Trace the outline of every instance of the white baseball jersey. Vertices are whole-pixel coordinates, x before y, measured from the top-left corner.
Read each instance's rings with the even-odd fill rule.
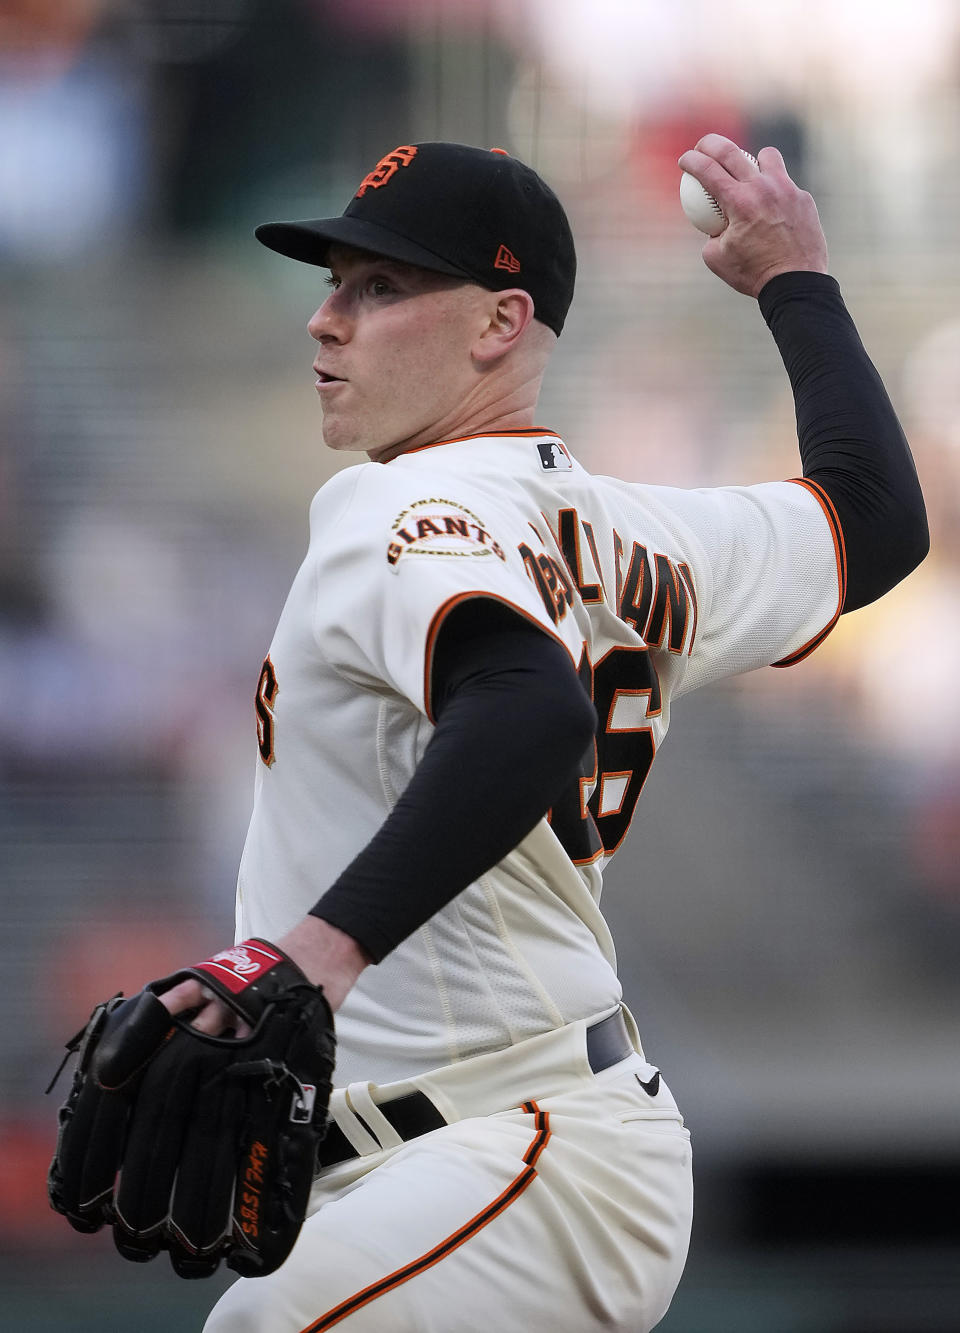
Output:
[[[294,582],[261,674],[257,703],[259,738],[254,808],[238,879],[238,937],[278,938],[302,918],[381,826],[414,772],[431,736],[430,679],[433,646],[446,612],[466,598],[486,595],[507,603],[563,643],[598,709],[598,734],[593,764],[519,846],[361,977],[339,1012],[337,1081],[395,1082],[614,1008],[620,997],[613,945],[599,908],[602,867],[623,842],[654,755],[666,732],[673,698],[714,679],[767,664],[797,661],[822,639],[841,611],[843,548],[828,500],[807,482],[692,490],[634,484],[586,473],[551,432],[523,430],[445,442],[342,471],[312,501],[310,548]]]

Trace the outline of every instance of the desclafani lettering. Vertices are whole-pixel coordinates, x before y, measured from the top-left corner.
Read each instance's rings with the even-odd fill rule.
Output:
[[[616,614],[651,647],[665,647],[673,654],[692,653],[697,628],[698,610],[695,586],[689,563],[654,551],[652,563],[646,546],[634,541],[624,568],[624,545],[617,531],[611,531],[611,544],[615,558]],[[559,623],[572,603],[573,589],[585,604],[601,602],[605,597],[605,581],[592,525],[581,520],[575,508],[563,508],[558,514],[556,538],[565,567],[549,554],[536,555],[527,543],[518,544],[518,552],[553,624]],[[583,542],[589,552],[594,570],[586,573]]]

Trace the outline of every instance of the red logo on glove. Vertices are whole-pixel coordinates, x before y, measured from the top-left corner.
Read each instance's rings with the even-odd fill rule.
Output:
[[[249,940],[223,951],[196,965],[198,969],[215,975],[232,992],[239,993],[282,960],[282,956],[259,941]]]

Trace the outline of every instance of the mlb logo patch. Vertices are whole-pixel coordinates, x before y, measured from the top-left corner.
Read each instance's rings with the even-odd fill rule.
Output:
[[[571,471],[573,467],[572,461],[561,441],[555,439],[536,443],[542,470],[546,472],[561,471]]]

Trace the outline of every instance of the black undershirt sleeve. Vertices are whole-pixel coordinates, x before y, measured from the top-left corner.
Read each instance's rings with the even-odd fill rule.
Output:
[[[431,701],[436,727],[414,775],[381,828],[310,912],[353,936],[373,961],[378,961],[520,843],[579,772],[579,764],[594,736],[597,716],[565,649],[545,632],[493,599],[473,598],[449,613],[438,635],[433,662]]]
[[[793,390],[804,477],[820,486],[836,508],[846,548],[847,588],[843,611],[851,611],[880,597],[916,567],[927,553],[929,542],[923,498],[907,442],[881,380],[864,349],[835,279],[823,274],[798,272],[779,275],[766,284],[759,296],[760,309],[776,341]]]

